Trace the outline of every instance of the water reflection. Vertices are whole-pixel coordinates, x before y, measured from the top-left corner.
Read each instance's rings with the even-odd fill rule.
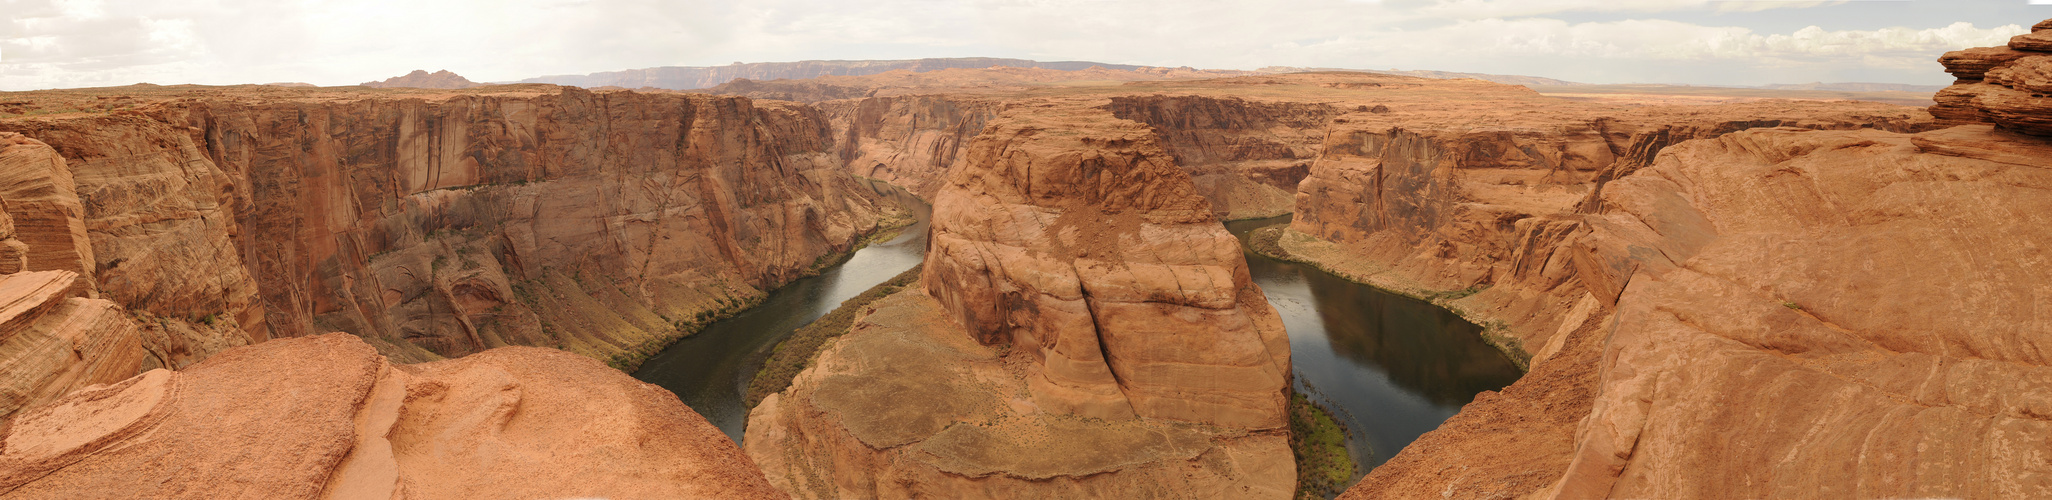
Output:
[[[798,280],[772,292],[762,303],[733,317],[712,324],[695,335],[676,342],[643,364],[632,376],[670,390],[736,442],[741,442],[749,408],[745,408],[744,392],[750,378],[759,370],[770,349],[792,332],[831,311],[838,304],[914,266],[923,259],[930,208],[918,198],[880,181],[864,181],[863,185],[913,211],[918,223],[904,229],[897,238],[858,250],[848,261],[825,271],[819,276]]]
[[[1499,389],[1515,381],[1522,373],[1498,351],[1481,340],[1480,328],[1437,306],[1350,282],[1303,264],[1274,260],[1249,253],[1247,257],[1252,277],[1282,316],[1291,339],[1293,362],[1300,383],[1335,410],[1351,429],[1353,455],[1366,468],[1381,464],[1419,436],[1439,426],[1481,391]],[[1286,217],[1226,223],[1229,230],[1243,238],[1253,229],[1289,221]]]

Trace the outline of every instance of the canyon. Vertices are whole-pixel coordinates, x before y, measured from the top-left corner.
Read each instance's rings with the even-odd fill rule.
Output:
[[[1292,215],[1256,251],[1437,305],[1467,320],[1524,375],[1500,390],[1482,390],[1436,429],[1387,454],[1340,498],[2030,497],[2052,495],[2046,464],[2048,299],[2052,156],[2050,20],[2002,47],[1956,51],[1939,60],[1957,79],[1928,109],[1863,101],[1767,100],[1712,104],[1548,97],[1521,85],[1353,72],[1230,74],[1163,68],[817,67],[820,79],[736,80],[694,94],[516,84],[453,89],[147,86],[10,93],[36,110],[0,116],[0,497],[33,498],[111,490],[135,497],[531,496],[888,498],[945,497],[1304,498],[1292,442],[1291,397],[1305,392],[1278,307],[1252,278],[1242,243],[1220,222]],[[933,204],[918,280],[873,297],[777,391],[752,407],[739,445],[667,391],[623,375],[674,342],[832,264],[915,217],[860,179],[889,183]]]

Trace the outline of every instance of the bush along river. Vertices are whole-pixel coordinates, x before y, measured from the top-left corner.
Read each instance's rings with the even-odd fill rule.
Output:
[[[1482,391],[1502,389],[1523,373],[1479,335],[1482,329],[1439,307],[1336,277],[1308,265],[1273,259],[1249,252],[1247,258],[1252,277],[1281,315],[1290,336],[1298,391],[1325,408],[1346,430],[1346,451],[1360,467],[1345,481],[1348,485],[1426,432],[1434,429]],[[772,292],[761,304],[673,344],[641,366],[633,376],[669,389],[736,441],[740,443],[748,411],[746,388],[776,344],[844,302],[918,264],[923,259],[930,206],[901,190],[872,181],[877,193],[894,198],[917,215],[917,222],[889,240],[862,248],[841,264]],[[1243,241],[1252,229],[1288,222],[1287,217],[1229,222],[1225,226]]]

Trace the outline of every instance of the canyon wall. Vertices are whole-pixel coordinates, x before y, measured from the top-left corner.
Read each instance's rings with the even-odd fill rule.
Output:
[[[16,415],[0,435],[0,495],[12,498],[441,498],[572,497],[651,498],[783,498],[729,439],[666,391],[633,379],[594,360],[554,350],[522,347],[500,348],[453,360],[413,365],[393,365],[358,337],[339,333],[273,341],[231,349],[179,371],[154,370],[111,384],[92,387]]]
[[[1113,97],[1108,109],[1117,117],[1147,124],[1157,132],[1179,166],[1188,172],[1200,193],[1206,197],[1222,217],[1229,220],[1272,217],[1292,213],[1298,184],[1308,175],[1311,162],[1322,149],[1328,122],[1341,111],[1333,106],[1319,103],[1253,101],[1237,98],[1153,95]]]
[[[871,198],[842,173],[825,116],[813,109],[699,95],[606,93],[532,86],[394,98],[316,90],[283,99],[241,96],[176,100],[122,113],[0,122],[0,127],[48,142],[69,164],[85,209],[77,221],[92,241],[80,273],[104,295],[130,309],[160,317],[169,330],[239,330],[248,342],[342,330],[360,335],[396,360],[417,361],[460,356],[507,344],[555,347],[629,367],[712,317],[750,305],[768,290],[808,273],[898,210]],[[216,339],[166,333],[184,345],[226,346]],[[204,353],[158,364],[176,368]]]
[[[806,498],[940,497],[1279,498],[1293,494],[1295,477],[1284,414],[1290,373],[1288,342],[1279,318],[1251,281],[1237,241],[1219,225],[1209,205],[1148,126],[1115,118],[1089,101],[1022,104],[993,119],[935,199],[935,217],[921,288],[898,293],[870,307],[849,334],[831,343],[785,392],[769,397],[751,412],[747,448],[778,487]]]
[[[1671,144],[1761,127],[1909,131],[1924,127],[1915,109],[1877,104],[1770,102],[1713,106],[1650,107],[1626,120],[1566,107],[1564,116],[1521,116],[1516,108],[1492,112],[1476,109],[1473,116],[1434,110],[1423,113],[1350,112],[1334,120],[1320,153],[1296,193],[1296,214],[1282,242],[1293,254],[1336,273],[1402,293],[1428,298],[1461,299],[1448,305],[1490,328],[1491,341],[1522,359],[1554,342],[1561,321],[1580,299],[1585,285],[1599,298],[1613,300],[1624,282],[1578,272],[1585,267],[1609,264],[1562,251],[1584,232],[1578,213],[1600,209],[1606,183],[1631,174]]]
[[[838,140],[837,151],[849,172],[858,175],[883,180],[930,201],[945,184],[949,171],[964,160],[970,143],[1003,108],[1002,102],[965,96],[933,95],[914,95],[823,102],[816,105],[828,117],[833,129],[833,137]]]
[[[1872,130],[1840,130],[1823,116],[1779,127],[1688,132],[1669,128],[1637,135],[1626,155],[1600,171],[1584,197],[1562,197],[1554,211],[1512,220],[1509,253],[1425,256],[1398,250],[1344,260],[1346,248],[1303,233],[1283,245],[1297,256],[1426,292],[1482,282],[1491,287],[1466,298],[1435,296],[1441,303],[1501,322],[1533,354],[1531,373],[1499,393],[1486,393],[1352,488],[1346,498],[1465,498],[1924,497],[2025,498],[2052,494],[2042,460],[2048,429],[2035,395],[2047,381],[2041,345],[2047,342],[2046,273],[2045,192],[2052,184],[2052,142],[2032,136],[2029,122],[1996,118],[2010,101],[1969,99],[1986,123],[1941,129],[1875,118]],[[1428,184],[1453,194],[1429,197],[1371,196],[1376,217],[1464,210],[1476,189],[1442,159]],[[1948,53],[1945,64],[1970,87],[1968,62],[2002,49]],[[1367,231],[1330,222],[1379,219],[1364,217],[1302,225],[1338,237]],[[1366,173],[1405,164],[1386,154],[1355,161]],[[1931,113],[1947,124],[1963,122],[1955,101],[1941,100]],[[1464,275],[1460,261],[1490,266]],[[2013,67],[1998,60],[1981,71]]]

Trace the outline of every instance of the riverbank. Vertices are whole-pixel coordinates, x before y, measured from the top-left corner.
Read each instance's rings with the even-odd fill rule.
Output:
[[[760,305],[777,289],[772,289],[739,297],[731,296],[718,298],[718,308],[701,311],[691,317],[672,320],[674,334],[650,340],[604,360],[608,365],[628,373],[636,372],[648,360],[674,344],[703,331],[712,324],[731,318]],[[804,271],[785,285],[789,285],[801,279],[817,277],[829,269],[845,263],[861,250],[873,244],[892,240],[900,236],[904,229],[917,224],[919,220],[908,208],[900,211],[880,221],[876,227],[858,236],[846,250],[823,255]]]
[[[745,407],[752,409],[768,396],[782,391],[789,387],[794,377],[810,365],[820,348],[828,341],[847,333],[858,315],[869,305],[918,281],[923,266],[916,266],[847,300],[825,315],[793,332],[790,336],[777,343],[765,360],[762,367],[749,381],[745,395]]]

